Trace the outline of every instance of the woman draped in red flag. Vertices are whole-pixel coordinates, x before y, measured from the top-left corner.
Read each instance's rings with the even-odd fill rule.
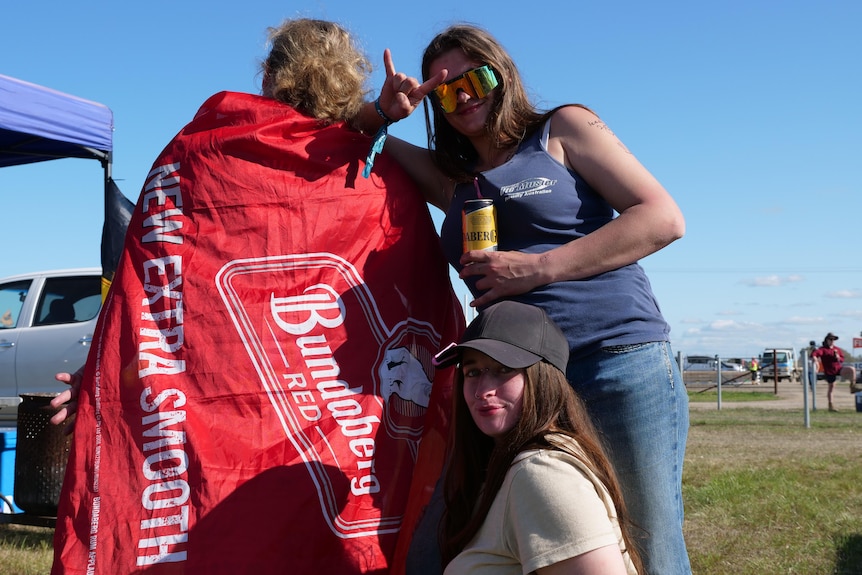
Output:
[[[387,115],[380,105],[363,102],[370,64],[344,29],[331,22],[297,18],[271,30],[271,50],[263,65],[263,95],[221,92],[208,99],[153,163],[132,215],[117,272],[101,313],[87,363],[77,376],[57,376],[77,384],[54,403],[76,398],[54,421],[75,412],[77,421],[58,512],[53,575],[302,573],[379,574],[400,572],[406,540],[442,469],[451,374],[432,367],[433,352],[460,335],[463,318],[427,207],[406,173],[384,153],[370,171],[362,168],[373,140],[356,129],[368,115]],[[386,104],[389,112],[416,104],[430,87],[402,76],[403,91]]]

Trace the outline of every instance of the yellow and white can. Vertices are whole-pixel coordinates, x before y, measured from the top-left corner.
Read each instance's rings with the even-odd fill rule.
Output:
[[[464,252],[476,250],[496,251],[498,243],[497,238],[496,210],[492,199],[483,198],[479,199],[465,200],[462,215],[463,246]]]

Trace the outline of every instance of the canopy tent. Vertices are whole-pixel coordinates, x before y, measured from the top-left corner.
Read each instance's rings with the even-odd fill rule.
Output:
[[[71,157],[101,160],[106,172],[106,181],[110,176],[113,127],[113,116],[111,110],[103,105],[6,76],[0,74],[0,167]]]
[[[113,113],[104,105],[0,74],[0,167],[5,167],[64,158],[98,159],[104,168],[105,218],[102,240],[102,259],[103,275],[108,283],[112,279],[133,205],[120,192],[111,176],[113,140]]]

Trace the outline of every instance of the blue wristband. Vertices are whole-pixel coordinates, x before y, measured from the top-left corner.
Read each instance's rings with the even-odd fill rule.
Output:
[[[389,117],[388,117],[382,109],[379,102],[379,98],[374,101],[375,109],[378,114],[384,121],[387,125],[396,122]]]
[[[381,126],[381,127],[373,138],[371,147],[367,157],[365,166],[362,174],[364,178],[368,178],[374,163],[375,156],[380,153],[383,149],[388,132],[388,123]]]
[[[380,105],[379,98],[374,102],[375,110],[384,121],[384,123],[376,133],[372,140],[372,144],[366,159],[366,164],[363,170],[363,177],[368,178],[374,163],[375,156],[382,152],[388,132],[388,126],[395,122],[385,114]]]

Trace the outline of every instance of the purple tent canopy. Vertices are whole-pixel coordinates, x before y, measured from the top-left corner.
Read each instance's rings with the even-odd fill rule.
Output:
[[[99,159],[108,171],[112,149],[113,117],[111,110],[103,105],[6,76],[0,75],[0,167],[71,157]]]

